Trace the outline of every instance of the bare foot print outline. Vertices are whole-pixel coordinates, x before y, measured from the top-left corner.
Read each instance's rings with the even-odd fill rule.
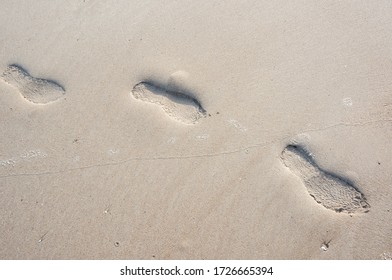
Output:
[[[195,124],[202,118],[206,116],[206,112],[198,100],[184,93],[171,91],[165,89],[161,87],[155,85],[149,82],[141,82],[136,84],[132,90],[131,94],[135,99],[159,105],[161,108],[169,117],[185,124]]]
[[[365,213],[369,211],[370,206],[366,201],[365,196],[352,184],[348,180],[321,169],[313,159],[311,155],[304,147],[297,145],[288,145],[282,152],[281,157],[283,164],[292,172],[301,179],[309,194],[314,198],[316,202],[328,209],[338,212],[348,213],[348,214],[361,212]]]
[[[0,77],[3,81],[12,86],[18,89],[22,96],[27,100],[33,103],[38,104],[46,104],[55,101],[61,97],[65,94],[64,88],[55,82],[50,80],[42,79],[33,77],[26,71],[21,67],[17,65],[9,65]]]

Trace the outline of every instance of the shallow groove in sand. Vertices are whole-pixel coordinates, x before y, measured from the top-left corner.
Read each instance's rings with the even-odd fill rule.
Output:
[[[151,157],[133,157],[121,160],[114,162],[106,162],[76,167],[65,168],[60,170],[52,170],[42,171],[34,173],[18,173],[4,174],[0,175],[0,179],[3,178],[23,176],[33,176],[46,175],[57,174],[77,170],[82,170],[99,167],[106,166],[114,166],[123,164],[127,163],[131,161],[143,161],[166,160],[177,160],[199,158],[203,158],[223,156],[227,155],[234,154],[241,152],[246,152],[251,149],[255,149],[264,148],[275,143],[291,140],[293,135],[289,134],[286,136],[268,141],[257,143],[251,144],[231,150],[227,150],[213,153],[197,154],[178,155],[174,155]],[[332,125],[317,129],[312,129],[301,131],[294,134],[298,134],[315,131],[326,131],[331,129],[335,129],[339,127],[351,126],[355,127],[360,126],[367,126],[376,123],[388,123],[392,122],[392,120],[373,120],[368,122],[360,123],[340,123]]]
[[[282,151],[281,158],[285,166],[302,180],[309,194],[314,198],[316,202],[328,209],[338,212],[351,213],[368,212],[370,207],[366,200],[365,196],[352,184],[347,180],[331,173],[321,169],[313,159],[310,153],[303,147],[296,145],[289,145]]]

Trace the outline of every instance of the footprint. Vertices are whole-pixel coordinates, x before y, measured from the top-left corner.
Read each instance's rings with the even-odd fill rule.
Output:
[[[24,98],[33,103],[40,104],[45,104],[57,100],[65,94],[65,90],[61,86],[56,83],[52,81],[43,79],[35,78],[29,75],[25,70],[20,67],[16,65],[11,65],[7,67],[7,68],[1,76],[0,76],[3,81],[16,88],[17,88]]]
[[[368,212],[370,207],[362,193],[355,187],[345,179],[339,177],[323,170],[319,167],[313,159],[310,153],[306,151],[303,147],[296,145],[289,145],[282,152],[281,158],[285,166],[289,168],[294,174],[301,178],[308,192],[317,202],[326,208],[338,212],[351,213],[364,212]]]
[[[205,117],[206,112],[198,101],[192,97],[183,93],[170,91],[164,89],[146,82],[142,82],[135,85],[132,91],[132,96],[136,99],[148,102],[157,104],[165,111],[167,115],[176,120],[186,124],[193,124],[197,123],[200,118]]]

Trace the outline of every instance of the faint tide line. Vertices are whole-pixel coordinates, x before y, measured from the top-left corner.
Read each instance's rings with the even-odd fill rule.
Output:
[[[54,171],[50,171],[31,173],[17,173],[13,174],[1,175],[0,178],[4,178],[24,176],[30,176],[51,175],[80,170],[92,169],[93,168],[109,166],[116,166],[124,164],[133,161],[144,161],[167,160],[176,160],[197,158],[216,157],[220,156],[233,154],[249,150],[250,149],[263,148],[276,142],[286,140],[292,138],[292,136],[284,136],[284,137],[277,139],[261,143],[258,143],[241,148],[233,150],[207,154],[177,156],[146,157],[138,157],[130,158],[123,160],[115,162],[110,162],[98,164],[94,164],[78,167],[67,168],[60,170]],[[342,122],[337,124],[327,126],[323,128],[319,128],[304,130],[300,132],[296,133],[296,135],[302,133],[327,130],[343,126],[363,126],[380,122],[392,122],[392,119],[383,119],[379,120],[375,120],[359,123],[346,123]]]

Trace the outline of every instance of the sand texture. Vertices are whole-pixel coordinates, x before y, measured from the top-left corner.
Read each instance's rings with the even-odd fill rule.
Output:
[[[190,1],[76,1],[17,0],[4,2],[0,11],[0,132],[0,259],[392,259],[392,1]]]

